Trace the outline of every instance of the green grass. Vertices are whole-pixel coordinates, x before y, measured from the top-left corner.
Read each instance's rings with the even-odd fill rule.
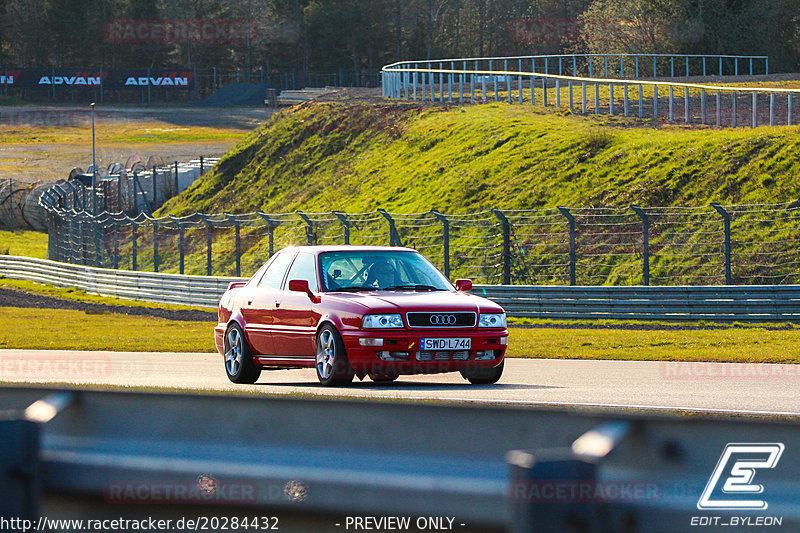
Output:
[[[511,327],[508,356],[514,357],[577,359],[608,359],[631,360],[787,363],[800,363],[800,337],[796,330],[743,329],[735,328],[708,330],[649,330],[585,329],[565,331],[557,328],[515,328]],[[0,308],[0,349],[47,349],[176,352],[214,352],[213,322],[184,322],[108,313],[99,314],[68,310]]]
[[[213,322],[185,322],[154,318],[108,313],[99,314],[73,310],[36,309],[28,308],[0,308],[0,348],[11,349],[107,350],[118,351],[214,352]]]
[[[48,237],[46,233],[34,231],[22,231],[18,230],[13,232],[3,229],[0,233],[0,255],[12,255],[46,259],[47,255]]]
[[[74,287],[63,288],[24,280],[18,280],[3,278],[0,274],[0,287],[12,289],[29,293],[52,297],[71,301],[109,305],[167,309],[174,310],[199,310],[211,312],[216,312],[214,308],[208,308],[166,304],[95,295]]]
[[[187,214],[193,212],[248,212],[260,209],[271,212],[344,210],[348,212],[367,211],[382,207],[395,212],[422,212],[434,207],[446,212],[470,212],[495,207],[518,209],[563,205],[584,206],[625,206],[634,203],[646,206],[706,205],[711,201],[726,203],[754,203],[792,200],[800,197],[800,161],[795,155],[800,147],[797,127],[711,130],[652,125],[620,117],[571,115],[568,111],[556,112],[525,106],[494,103],[474,106],[456,106],[422,109],[412,106],[375,108],[329,104],[310,105],[280,114],[231,150],[218,166],[185,193],[165,204],[160,213]]]
[[[513,357],[522,357],[556,359],[605,359],[653,361],[665,361],[789,363],[800,363],[800,336],[796,330],[773,330],[758,327],[749,329],[733,328],[706,330],[643,330],[583,329],[571,330],[565,334],[565,330],[554,328],[511,329],[508,356]]]
[[[422,213],[434,208],[447,213],[477,212],[496,207],[509,210],[566,206],[625,207],[635,204],[646,207],[703,206],[711,218],[716,217],[708,203],[741,204],[796,201],[800,196],[799,128],[791,127],[723,129],[691,128],[613,116],[577,116],[567,110],[500,103],[460,106],[307,104],[277,115],[227,153],[218,165],[183,194],[166,203],[158,214],[205,212],[316,212],[339,210],[351,213],[372,211],[381,207],[396,213]],[[688,222],[653,229],[651,269],[656,282],[699,275],[722,277],[721,221],[693,223]],[[796,225],[789,213],[773,223],[760,221],[757,213],[737,216],[734,277],[737,283],[778,283],[781,275],[793,275],[789,266],[795,258]],[[579,264],[579,284],[629,284],[641,280],[641,261],[631,252],[638,246],[634,236],[619,239],[601,266]],[[566,262],[564,242],[528,242],[525,232],[552,234],[552,218],[521,230],[520,246],[532,245],[525,257],[518,254],[515,261],[528,264],[539,283],[564,283],[567,269],[549,264]],[[243,228],[243,271],[250,272],[266,258],[264,230]],[[233,242],[230,231],[215,242],[215,274],[231,275]],[[453,275],[497,282],[498,271],[460,270],[460,258],[453,257]],[[275,230],[280,246],[305,240],[288,225]],[[591,229],[579,234],[579,246],[615,240]],[[199,253],[187,255],[186,272],[204,273],[204,257]],[[177,253],[163,252],[161,270],[176,271]],[[484,246],[487,241],[467,235],[455,237],[461,247]],[[187,235],[187,245],[201,250],[204,234]],[[765,251],[780,269],[760,268]],[[368,234],[384,231],[376,225],[356,228]],[[432,234],[411,244],[435,243],[439,237]],[[316,229],[324,239],[340,230]],[[141,256],[141,268],[150,269],[151,259]],[[663,230],[680,242],[673,247]],[[739,231],[743,224],[757,231]]]

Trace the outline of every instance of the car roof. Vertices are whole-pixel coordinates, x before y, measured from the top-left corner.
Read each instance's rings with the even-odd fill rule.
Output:
[[[317,254],[327,252],[356,252],[363,251],[367,252],[386,251],[391,251],[410,252],[419,253],[415,250],[407,247],[385,246],[342,245],[327,245],[325,246],[293,246],[284,248],[284,250],[293,250],[297,251]]]

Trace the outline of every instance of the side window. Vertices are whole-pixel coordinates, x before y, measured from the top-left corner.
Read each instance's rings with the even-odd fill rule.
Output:
[[[281,285],[287,268],[294,254],[290,252],[282,252],[275,256],[258,284],[258,287],[263,288],[268,288],[279,289]]]
[[[297,254],[297,257],[292,265],[287,278],[287,285],[289,280],[304,280],[308,281],[309,287],[312,292],[317,292],[319,288],[318,285],[315,264],[315,255],[301,252]]]

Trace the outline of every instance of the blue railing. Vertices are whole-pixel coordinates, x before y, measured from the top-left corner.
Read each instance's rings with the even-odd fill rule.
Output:
[[[383,96],[397,99],[472,103],[503,99],[512,102],[562,106],[567,99],[573,111],[615,114],[680,122],[735,127],[739,125],[793,125],[794,120],[797,89],[752,86],[747,87],[668,81],[664,78],[702,76],[755,75],[769,73],[769,59],[764,56],[729,56],[642,54],[577,55],[470,58],[399,62],[383,67]],[[777,99],[779,95],[786,96],[786,101]],[[578,98],[573,92],[580,87]],[[743,99],[742,94],[751,96]]]

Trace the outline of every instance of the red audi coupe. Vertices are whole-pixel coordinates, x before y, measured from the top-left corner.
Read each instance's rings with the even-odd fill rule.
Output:
[[[455,288],[444,275],[416,250],[398,247],[336,246],[303,246],[283,249],[274,255],[246,282],[232,282],[221,298],[218,311],[219,321],[214,331],[217,349],[224,358],[226,374],[233,383],[255,383],[264,369],[315,367],[321,385],[344,385],[368,375],[375,382],[391,382],[401,374],[434,373],[458,371],[472,384],[491,384],[497,382],[502,374],[508,337],[505,312],[500,306],[486,299],[468,293],[472,287],[471,280],[456,280]]]

